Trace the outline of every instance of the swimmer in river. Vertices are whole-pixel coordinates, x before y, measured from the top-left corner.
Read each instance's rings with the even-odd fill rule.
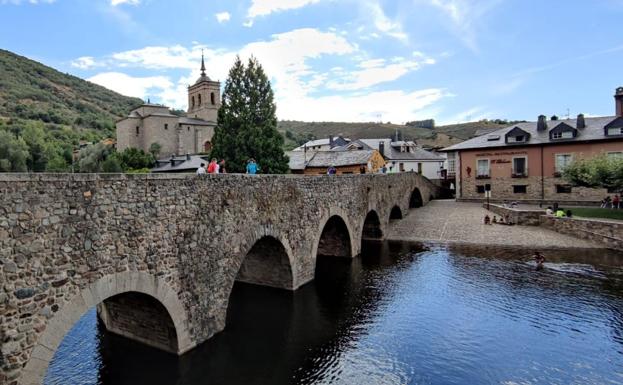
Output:
[[[536,270],[538,271],[543,270],[544,266],[545,258],[541,253],[537,251],[534,255],[533,258],[535,260],[536,264]]]

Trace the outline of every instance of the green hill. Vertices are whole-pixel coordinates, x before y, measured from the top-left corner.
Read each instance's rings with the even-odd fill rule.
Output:
[[[140,99],[123,96],[105,88],[74,76],[62,73],[39,63],[5,50],[0,50],[0,172],[29,171],[68,171],[72,168],[74,151],[81,141],[93,142],[108,137],[114,136],[115,120],[125,115],[134,107],[143,103]]]
[[[5,50],[0,50],[0,118],[32,120],[61,125],[70,126],[77,129],[92,129],[108,131],[110,134],[114,129],[114,121],[128,113],[131,108],[142,103],[141,99],[126,97],[100,86],[71,75],[62,73],[39,63]]]

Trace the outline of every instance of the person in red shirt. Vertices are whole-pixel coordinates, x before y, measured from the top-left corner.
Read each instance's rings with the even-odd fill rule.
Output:
[[[612,209],[619,209],[620,207],[620,197],[617,193],[617,195],[615,195],[612,201]]]
[[[217,162],[215,158],[213,159],[212,159],[208,167],[207,171],[210,175],[211,174],[217,173]]]

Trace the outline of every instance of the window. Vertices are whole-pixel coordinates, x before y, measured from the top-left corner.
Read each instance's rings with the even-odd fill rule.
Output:
[[[556,154],[555,157],[555,171],[559,173],[561,173],[565,168],[571,164],[573,160],[573,156],[570,154]]]
[[[483,185],[478,185],[477,187],[476,185],[476,190],[478,194],[484,194],[485,192],[485,186]]]
[[[457,174],[456,173],[456,153],[452,152],[453,153],[448,153],[447,161],[448,169],[448,174],[453,175]]]
[[[520,177],[527,176],[527,158],[525,157],[515,157],[513,159],[512,172],[512,176],[516,177]]]
[[[399,168],[400,172],[404,172],[405,171],[404,164],[405,163],[399,163]]]
[[[509,143],[513,143],[517,142],[522,143],[526,141],[526,137],[523,135],[519,135],[517,136],[510,136],[508,137],[508,141]]]
[[[567,194],[572,193],[572,186],[568,185],[556,185],[556,193],[561,194]]]
[[[623,127],[619,127],[621,128],[609,128],[608,131],[607,135],[610,136],[623,135]]]
[[[552,139],[571,139],[574,137],[572,131],[564,131],[562,132],[556,132],[552,133]]]
[[[190,126],[188,126],[187,129],[187,131],[190,131]]]
[[[526,194],[527,192],[527,186],[525,185],[514,185],[513,188],[513,193],[516,194]]]
[[[164,129],[167,130],[168,130],[168,124],[164,124]]]
[[[215,93],[212,92],[211,95],[211,104],[213,105],[217,104],[215,102]]]
[[[139,126],[136,126],[135,132],[136,130],[136,135],[137,137],[140,133],[140,131]]]
[[[191,99],[191,107],[194,108],[195,106],[195,100],[194,95]]]
[[[608,158],[613,159],[623,159],[623,152],[608,152],[607,155]]]
[[[198,97],[198,105],[201,106],[202,102],[201,94],[199,94]]]
[[[418,174],[422,174],[423,172],[423,165],[422,163],[418,163],[417,166]]]
[[[490,161],[487,159],[481,159],[477,161],[477,177],[484,178],[488,178],[490,175]]]

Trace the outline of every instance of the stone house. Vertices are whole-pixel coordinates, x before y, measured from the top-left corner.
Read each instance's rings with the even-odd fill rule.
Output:
[[[623,87],[618,87],[615,96],[616,116],[586,117],[581,114],[574,119],[548,121],[545,116],[540,116],[536,122],[519,123],[466,141],[443,149],[448,155],[448,176],[455,178],[457,200],[484,200],[489,189],[493,200],[582,203],[599,202],[606,196],[616,192],[604,190],[570,186],[561,176],[565,167],[577,159],[585,159],[604,154],[614,157],[623,157]]]
[[[363,166],[366,173],[376,173],[386,162],[377,150],[359,150],[357,151],[319,151],[311,153],[296,151],[291,152],[289,155],[290,162],[289,163],[292,174],[319,175],[327,174],[328,167],[335,167],[338,174],[360,174]]]
[[[394,141],[391,139],[359,139],[348,144],[342,147],[337,147],[332,150],[337,151],[366,150],[377,150],[385,160],[387,167],[398,173],[403,172],[416,172],[431,180],[443,179],[442,170],[444,170],[445,158],[445,154],[439,154],[425,150],[418,146],[416,142],[412,141]]]
[[[158,143],[161,147],[160,154],[166,156],[204,153],[210,151],[219,109],[221,105],[220,90],[220,83],[212,80],[206,75],[204,60],[202,56],[201,75],[194,85],[188,87],[188,108],[186,117],[180,117],[172,114],[167,106],[146,103],[132,110],[126,118],[120,120],[116,123],[117,143],[118,150],[122,151],[128,148],[137,148],[147,152],[153,143]]]

